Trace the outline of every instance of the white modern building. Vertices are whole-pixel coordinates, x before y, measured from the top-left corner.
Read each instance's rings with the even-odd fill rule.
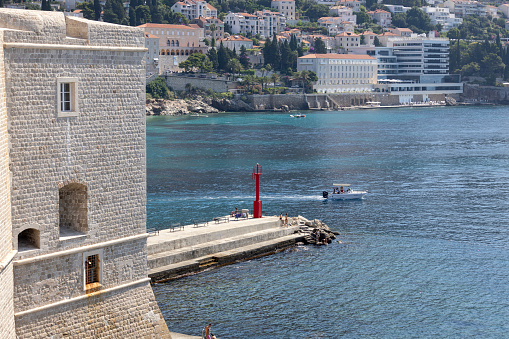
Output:
[[[462,17],[473,15],[486,16],[487,12],[486,5],[482,3],[477,1],[463,0],[448,0],[443,3],[445,7],[449,8],[450,12],[457,16]]]
[[[432,26],[438,24],[442,25],[442,30],[447,31],[452,28],[457,27],[463,22],[463,18],[459,17],[452,13],[450,13],[450,9],[447,7],[423,7],[421,8],[430,18]]]
[[[458,76],[449,74],[449,38],[434,38],[424,37],[413,34],[412,37],[388,37],[386,46],[375,49],[371,54],[378,59],[378,76],[379,84],[393,95],[398,95],[400,103],[419,101],[429,101],[430,95],[442,95],[462,93],[463,89]]]
[[[292,19],[292,21],[296,19],[295,14],[296,7],[295,2],[295,0],[272,0],[271,5],[272,8],[274,8],[280,13],[285,16],[287,21]]]
[[[171,8],[172,11],[176,13],[180,13],[184,15],[187,19],[191,20],[200,17],[217,17],[218,13],[216,8],[209,4],[205,1],[201,0],[182,0],[175,3]]]
[[[351,24],[356,24],[356,16],[357,15],[353,14],[353,9],[349,7],[345,6],[332,6],[330,10],[331,15],[335,15],[338,17],[333,17],[336,19],[340,21],[347,21],[353,23]]]
[[[253,14],[243,13],[228,13],[224,18],[224,23],[228,24],[233,34],[237,34],[241,33],[255,35],[260,34],[262,38],[271,37],[274,33],[278,33],[284,30],[286,26],[286,17],[278,12],[273,12],[266,10],[258,11]]]
[[[318,93],[364,92],[371,92],[374,86],[377,82],[377,63],[376,58],[366,55],[332,54],[309,54],[298,58],[297,71],[312,71],[317,74],[318,80],[313,87]]]
[[[391,5],[387,4],[389,5],[385,5],[383,6],[387,7],[392,14],[406,13],[410,8],[411,7],[407,7],[400,5]]]

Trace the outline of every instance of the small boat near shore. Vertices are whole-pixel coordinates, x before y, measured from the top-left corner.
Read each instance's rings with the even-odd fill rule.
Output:
[[[324,199],[339,200],[358,200],[363,199],[369,191],[355,191],[350,188],[351,184],[333,184],[332,188],[333,188],[332,192],[323,191],[322,195]]]
[[[296,114],[294,115],[290,115],[290,117],[297,118],[304,118],[307,116],[303,114]]]

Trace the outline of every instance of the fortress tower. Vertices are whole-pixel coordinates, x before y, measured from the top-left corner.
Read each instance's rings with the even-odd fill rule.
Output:
[[[0,180],[0,338],[61,338],[65,337],[94,338],[169,338],[169,333],[156,302],[147,276],[146,213],[145,95],[144,34],[142,29],[97,22],[73,17],[64,17],[63,13],[1,9],[0,16]]]

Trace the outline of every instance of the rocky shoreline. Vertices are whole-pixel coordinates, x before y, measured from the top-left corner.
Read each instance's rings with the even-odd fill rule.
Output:
[[[301,229],[299,231],[303,236],[301,240],[303,240],[296,243],[296,245],[324,245],[332,243],[332,240],[335,240],[337,235],[339,235],[339,232],[331,231],[329,227],[324,223],[317,219],[312,220],[308,220],[301,216],[295,217],[289,218],[289,224],[293,226],[301,225]]]
[[[207,114],[223,112],[255,111],[250,105],[239,99],[228,99],[224,98],[220,99],[197,96],[195,99],[177,99],[173,100],[157,99],[146,99],[146,116],[156,116],[161,115],[172,116],[192,114]]]

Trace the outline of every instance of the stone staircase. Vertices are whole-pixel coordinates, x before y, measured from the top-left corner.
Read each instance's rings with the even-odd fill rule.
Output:
[[[219,223],[210,223],[206,226],[196,227],[189,225],[178,231],[164,230],[155,235],[148,238],[148,258],[149,276],[154,281],[162,281],[172,279],[187,274],[197,272],[214,267],[271,253],[292,246],[305,235],[300,233],[301,225],[282,227],[278,217],[265,217],[258,219],[236,220]]]

